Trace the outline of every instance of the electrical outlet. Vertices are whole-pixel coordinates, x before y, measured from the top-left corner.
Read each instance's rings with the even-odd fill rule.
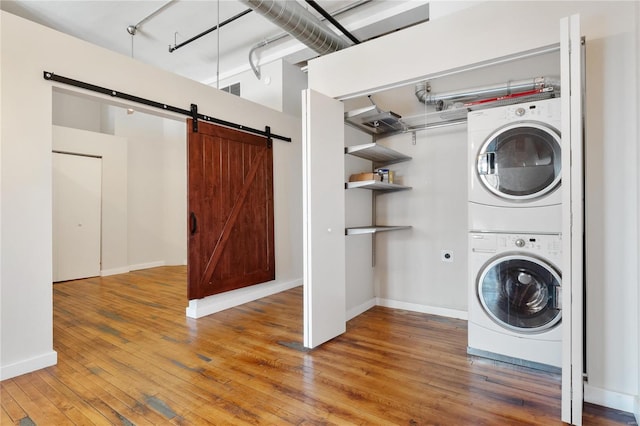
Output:
[[[441,261],[444,262],[453,262],[453,251],[449,250],[441,250]]]

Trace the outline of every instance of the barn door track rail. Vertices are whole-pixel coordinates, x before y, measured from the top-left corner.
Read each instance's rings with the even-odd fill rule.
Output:
[[[268,146],[271,147],[271,140],[276,139],[291,143],[291,138],[272,133],[269,126],[266,126],[264,130],[257,129],[198,113],[198,106],[195,104],[191,104],[190,109],[184,109],[125,93],[84,82],[61,76],[52,72],[44,71],[43,74],[45,80],[49,80],[65,84],[122,99],[134,102],[159,109],[184,115],[193,119],[193,131],[198,133],[198,120],[204,121],[239,130],[266,138]]]

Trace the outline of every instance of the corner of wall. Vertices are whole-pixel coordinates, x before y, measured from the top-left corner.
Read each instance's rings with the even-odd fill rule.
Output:
[[[372,308],[376,305],[376,299],[375,297],[357,306],[350,309],[346,312],[346,320],[348,321],[354,318]]]

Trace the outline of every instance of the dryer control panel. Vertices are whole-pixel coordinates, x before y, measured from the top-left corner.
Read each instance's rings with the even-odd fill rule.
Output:
[[[505,107],[505,118],[512,120],[531,120],[542,121],[552,119],[557,116],[555,113],[555,108],[559,108],[559,104],[551,102],[532,102],[530,103],[518,104]]]

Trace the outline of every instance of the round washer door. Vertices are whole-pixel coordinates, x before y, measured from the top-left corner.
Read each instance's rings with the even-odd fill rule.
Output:
[[[482,184],[491,192],[499,197],[513,201],[524,201],[541,197],[551,192],[559,185],[561,177],[561,141],[559,133],[551,128],[535,122],[520,122],[503,127],[492,134],[481,147],[478,158],[476,171]]]
[[[506,255],[489,262],[480,272],[477,286],[479,299],[486,313],[498,324],[507,329],[523,333],[536,333],[550,329],[561,320],[561,306],[560,293],[561,277],[552,266],[536,258],[523,255]]]

